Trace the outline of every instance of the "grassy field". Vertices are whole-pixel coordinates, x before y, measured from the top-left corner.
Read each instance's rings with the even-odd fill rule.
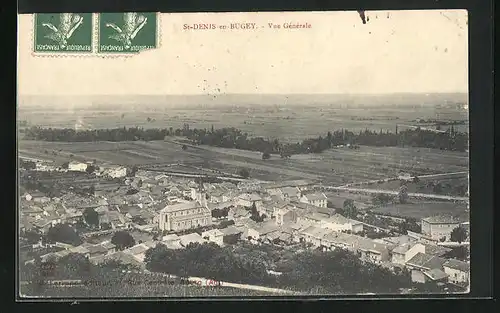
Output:
[[[248,168],[252,177],[265,180],[300,179],[320,180],[328,184],[338,184],[379,179],[397,176],[400,170],[420,175],[462,171],[468,171],[468,155],[464,153],[426,149],[389,147],[383,148],[362,146],[358,151],[345,148],[332,149],[319,154],[295,155],[286,160],[275,156],[268,160],[262,160],[259,153],[234,149],[200,146],[183,150],[179,144],[166,141],[142,142],[129,142],[67,143],[31,141],[19,140],[19,155],[34,158],[52,160],[58,164],[71,160],[85,161],[94,160],[100,163],[106,163],[126,165],[155,165],[185,163],[218,170],[235,175],[240,168]]]
[[[444,202],[433,202],[428,201],[424,202],[417,202],[405,204],[393,204],[377,208],[372,210],[373,212],[398,216],[411,217],[419,219],[431,216],[440,215],[450,215],[461,218],[468,218],[468,212],[467,205],[462,203]]]

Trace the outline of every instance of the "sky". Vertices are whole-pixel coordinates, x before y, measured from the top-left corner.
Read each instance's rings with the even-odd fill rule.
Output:
[[[161,14],[159,21],[160,48],[129,57],[65,56],[51,57],[33,55],[33,15],[19,15],[18,70],[18,96],[80,96],[175,95],[240,94],[312,94],[429,93],[468,92],[467,12],[462,10],[444,11],[366,11],[369,21],[363,24],[357,11],[341,12],[206,13]],[[255,23],[260,27],[256,30],[221,30],[183,31],[183,24],[198,23],[228,24],[237,22]],[[310,23],[311,29],[270,29],[266,24],[270,22],[282,25],[287,22]]]

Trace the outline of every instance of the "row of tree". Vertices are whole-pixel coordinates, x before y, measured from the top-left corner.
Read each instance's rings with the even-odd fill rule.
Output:
[[[163,140],[167,136],[183,136],[188,138],[192,143],[212,146],[264,152],[263,159],[269,158],[272,153],[279,154],[283,157],[288,157],[294,154],[313,153],[319,153],[327,149],[340,145],[395,146],[408,146],[432,148],[447,150],[464,151],[468,148],[468,137],[466,133],[453,131],[442,133],[418,129],[410,129],[394,133],[388,131],[384,132],[379,132],[367,130],[356,133],[343,129],[328,133],[324,136],[307,139],[297,143],[283,143],[276,139],[267,139],[260,137],[252,137],[238,129],[233,127],[218,129],[192,129],[186,124],[183,129],[146,129],[137,127],[108,129],[84,130],[32,127],[26,130],[26,138],[36,140],[72,142],[115,141],[113,142],[144,140],[144,141]]]
[[[189,244],[185,250],[171,250],[161,244],[148,250],[145,257],[146,266],[150,271],[161,272],[183,276],[194,276],[203,277],[230,282],[272,286],[303,291],[324,291],[332,293],[352,293],[373,291],[373,286],[377,286],[377,292],[398,292],[400,288],[406,288],[411,283],[408,275],[396,275],[388,270],[372,264],[362,262],[357,255],[345,250],[338,250],[326,252],[310,251],[294,254],[288,261],[288,271],[279,276],[270,275],[267,270],[268,265],[265,255],[260,258],[236,254],[231,247],[222,248],[212,243],[197,244]]]

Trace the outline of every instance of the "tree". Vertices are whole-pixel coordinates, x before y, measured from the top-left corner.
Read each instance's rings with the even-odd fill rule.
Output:
[[[356,218],[359,212],[357,208],[354,203],[354,200],[350,199],[346,199],[343,204],[343,210],[342,208],[343,215],[344,215],[349,218]]]
[[[134,239],[128,232],[124,231],[117,231],[113,236],[111,240],[111,242],[115,245],[118,250],[122,250],[131,247],[135,245],[135,241]]]
[[[244,169],[240,169],[238,173],[241,176],[246,179],[249,178],[250,174],[248,170],[249,169],[242,168]]]
[[[438,182],[434,184],[433,188],[433,192],[436,194],[441,194],[443,190],[443,188],[440,182]]]
[[[30,244],[35,244],[39,242],[42,238],[42,233],[41,235],[38,231],[30,229],[31,230],[26,230],[21,232],[20,237],[24,238]]]
[[[404,204],[408,202],[408,197],[409,199],[408,192],[408,188],[406,184],[405,184],[401,186],[398,194],[399,202],[402,204]]]
[[[65,279],[69,279],[74,278],[79,279],[89,277],[91,265],[88,259],[83,255],[79,253],[71,253],[67,255],[60,258],[57,262],[57,272]]]
[[[70,168],[69,167],[69,162],[66,162],[62,164],[61,167],[61,168],[66,169]]]
[[[459,226],[455,228],[451,231],[450,238],[451,241],[460,243],[464,241],[467,237],[467,233],[464,227]]]
[[[418,224],[414,220],[410,220],[406,219],[404,222],[398,225],[398,231],[402,234],[406,235],[409,232],[407,231],[416,232],[420,232],[420,228]]]
[[[187,148],[187,145],[183,145],[182,148],[182,150],[187,150],[188,146]]]
[[[86,223],[90,226],[94,227],[98,227],[99,225],[99,216],[97,212],[96,212],[94,208],[86,208],[83,213],[83,217]]]
[[[272,158],[271,157],[271,156],[269,152],[264,152],[262,155],[262,159],[264,160]]]
[[[446,257],[449,258],[456,259],[464,261],[466,261],[469,255],[469,252],[466,246],[456,246],[458,247],[453,247],[451,251],[447,253],[446,252]]]
[[[418,183],[420,180],[418,176],[414,176],[413,178],[413,182],[415,183]]]
[[[60,242],[70,244],[76,246],[81,244],[82,240],[77,232],[74,228],[67,224],[58,224],[53,227],[49,228],[47,235],[47,240],[50,242]]]

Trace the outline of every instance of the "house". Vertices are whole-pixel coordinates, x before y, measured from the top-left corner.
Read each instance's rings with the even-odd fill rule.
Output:
[[[236,204],[246,207],[250,207],[255,203],[257,211],[262,205],[262,198],[257,194],[253,193],[251,194],[245,193],[240,195],[239,195],[236,200]]]
[[[353,233],[358,233],[363,232],[363,223],[355,220],[349,219],[339,214],[335,214],[331,216],[326,218],[318,217],[320,221],[320,225],[319,226],[323,228],[327,228],[336,231],[349,231]]]
[[[110,169],[107,171],[107,175],[112,178],[121,178],[126,176],[127,174],[127,168],[125,167],[118,167]]]
[[[445,259],[419,252],[406,262],[406,267],[411,270],[411,278],[413,282],[421,283],[425,283],[429,281],[429,275],[426,275],[427,272],[436,269],[443,270],[443,265],[446,261]]]
[[[104,246],[100,245],[93,245],[86,248],[89,252],[89,257],[92,257],[103,256],[107,255],[109,251]]]
[[[390,258],[389,253],[390,246],[382,243],[377,242],[374,240],[356,235],[338,232],[330,232],[332,233],[326,234],[322,240],[322,244],[330,249],[337,248],[346,249],[354,253],[357,253],[362,260],[378,264],[389,261]]]
[[[228,214],[228,220],[232,220],[236,221],[248,218],[251,216],[251,212],[245,208],[240,206],[236,206],[229,209]]]
[[[184,203],[180,203],[172,205],[168,205],[159,212],[158,225],[160,230],[174,231],[178,231],[211,225],[212,221],[211,211],[208,208],[197,201],[192,201]]]
[[[83,163],[75,161],[73,161],[68,164],[68,171],[75,171],[82,172],[86,172],[87,168],[90,165],[87,163]]]
[[[131,220],[122,214],[116,211],[109,211],[104,214],[100,219],[100,223],[101,225],[105,223],[110,225],[112,229],[125,228],[129,228]]]
[[[389,246],[384,244],[378,243],[376,241],[366,238],[364,238],[359,241],[357,248],[361,255],[360,258],[363,260],[371,262],[377,264],[384,262],[389,261]]]
[[[300,202],[307,203],[318,207],[327,208],[327,201],[328,199],[324,193],[310,193],[312,194],[307,194],[303,195],[300,199]]]
[[[391,237],[387,237],[380,239],[382,240],[387,244],[398,246],[406,243],[417,243],[418,241],[411,237],[407,235],[400,235],[402,236]]]
[[[278,211],[284,209],[288,209],[288,202],[280,200],[279,201],[265,202],[263,205],[267,208],[268,212],[271,211],[270,217],[275,217]]]
[[[152,224],[154,223],[155,213],[152,212],[147,210],[143,210],[139,212],[139,216],[138,217],[142,219],[147,224]]]
[[[435,283],[445,283],[448,279],[449,275],[442,270],[437,268],[423,272],[423,273],[425,277],[424,278],[425,281],[431,281]]]
[[[427,235],[410,231],[407,231],[407,235],[411,240],[425,244],[432,245],[437,245],[439,242],[439,240],[431,237]]]
[[[439,257],[445,257],[448,253],[452,251],[452,249],[445,247],[437,245],[431,244],[422,243],[425,247],[425,253],[431,255]]]
[[[279,189],[278,188],[277,194],[282,200],[287,201],[297,201],[299,200],[301,196],[301,192],[299,188],[295,187],[284,187]]]
[[[252,226],[246,226],[244,229],[242,236],[242,239],[248,240],[254,242],[259,240],[260,238],[260,234],[258,230],[258,227]]]
[[[116,252],[116,248],[115,244],[114,244],[109,241],[105,241],[101,243],[101,245],[105,250],[106,248],[106,254],[108,255],[113,253]]]
[[[183,248],[180,242],[180,237],[175,234],[171,234],[169,235],[163,236],[162,240],[162,244],[163,244],[169,249],[179,249]]]
[[[453,259],[448,259],[443,265],[444,271],[448,276],[448,281],[457,284],[468,284],[470,277],[470,267],[469,263]]]
[[[408,173],[401,173],[398,175],[398,179],[404,181],[410,181],[414,178]]]
[[[421,222],[421,233],[433,239],[442,240],[442,239],[449,240],[452,231],[461,225],[460,221],[450,216],[433,216],[431,217],[423,218]]]
[[[282,209],[278,209],[275,213],[275,221],[276,225],[280,226],[288,224],[297,222],[297,213],[294,211],[284,208],[280,208]]]
[[[223,234],[223,242],[229,244],[233,244],[240,240],[244,231],[245,230],[241,227],[237,227],[233,225],[218,230]]]
[[[105,256],[101,256],[93,258],[90,260],[94,263],[98,263],[105,262],[109,260],[113,260],[124,264],[135,266],[140,268],[144,268],[145,266],[146,265],[131,254],[124,251],[119,251]]]
[[[304,191],[308,191],[312,189],[316,183],[314,181],[306,180],[291,180],[289,181],[284,181],[266,186],[266,191],[267,191],[272,194],[275,194],[279,189],[289,187],[297,188],[300,192]]]
[[[398,264],[403,266],[412,258],[418,253],[425,253],[425,246],[421,244],[417,243],[404,243],[397,246],[392,250],[391,255],[391,263]]]
[[[141,243],[122,251],[123,252],[132,256],[137,260],[140,262],[144,262],[142,261],[144,260],[146,251],[150,248],[146,245],[142,243]]]
[[[215,243],[220,246],[224,245],[223,240],[224,235],[220,230],[216,229],[211,229],[213,230],[206,231],[201,233],[202,238]]]
[[[272,221],[261,223],[256,225],[258,226],[252,228],[257,231],[259,235],[259,239],[267,239],[271,241],[271,242],[278,237],[280,232],[280,228]]]
[[[81,254],[88,258],[90,257],[90,252],[88,248],[88,247],[92,245],[85,243],[81,245],[70,249],[68,250],[72,253],[76,253]]]
[[[197,243],[202,244],[208,242],[208,241],[202,238],[202,236],[197,233],[190,233],[192,234],[187,234],[179,237],[180,241],[180,244],[184,247],[185,247],[192,243]]]
[[[333,232],[333,231],[328,229],[322,228],[315,226],[309,226],[298,234],[299,241],[304,242],[310,243],[317,247],[323,246],[325,245],[324,238],[327,235]]]

